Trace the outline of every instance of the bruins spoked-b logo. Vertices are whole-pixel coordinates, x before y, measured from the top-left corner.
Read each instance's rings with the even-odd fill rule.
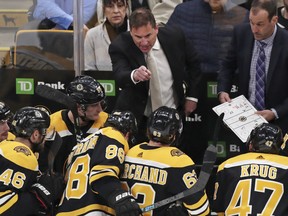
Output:
[[[84,88],[82,84],[78,84],[76,87],[77,90],[79,91],[83,91]]]
[[[31,154],[31,152],[30,152],[28,147],[21,146],[17,146],[12,150],[14,150],[18,153],[22,153],[26,155],[26,156],[30,156]]]
[[[177,149],[172,149],[174,150],[170,150],[172,151],[170,152],[172,157],[175,156],[179,157],[180,156],[184,154],[181,150]]]

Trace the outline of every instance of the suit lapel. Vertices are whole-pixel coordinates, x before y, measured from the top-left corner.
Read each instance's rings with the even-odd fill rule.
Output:
[[[251,31],[251,30],[250,26],[246,28],[247,33],[245,33],[241,36],[245,36],[245,40],[242,39],[240,39],[244,41],[239,45],[245,47],[243,51],[243,54],[247,54],[242,58],[244,58],[243,65],[243,74],[240,75],[243,76],[243,81],[242,85],[244,85],[244,88],[242,89],[247,89],[247,91],[246,93],[248,94],[249,83],[250,77],[250,70],[252,57],[254,44],[254,37]],[[238,49],[241,49],[241,47],[238,47]]]
[[[266,87],[266,91],[268,90],[270,85],[271,79],[271,78],[276,70],[277,63],[277,59],[280,58],[281,54],[282,48],[280,41],[287,40],[284,38],[282,38],[281,30],[278,28],[273,42],[273,46],[271,52],[270,59],[267,76]]]
[[[125,51],[125,52],[129,54],[129,58],[131,63],[133,63],[130,65],[134,65],[137,67],[141,67],[139,66],[143,65],[147,66],[146,63],[144,55],[140,49],[136,46],[133,40],[131,34],[130,36],[130,32],[127,32],[127,37],[123,37],[123,43],[127,44],[126,43],[126,40],[129,40],[129,45]],[[136,65],[135,64],[136,62]]]

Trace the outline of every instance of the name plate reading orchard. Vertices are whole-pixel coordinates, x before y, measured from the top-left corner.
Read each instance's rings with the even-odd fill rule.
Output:
[[[235,133],[242,142],[246,142],[248,137],[250,133],[256,126],[267,122],[261,115],[255,114],[256,110],[248,100],[242,95],[232,99],[230,103],[226,102],[212,108],[215,113],[219,116],[220,114],[224,112],[224,116],[223,120],[226,125]]]

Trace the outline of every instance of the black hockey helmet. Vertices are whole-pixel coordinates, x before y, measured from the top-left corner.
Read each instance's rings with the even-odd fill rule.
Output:
[[[12,113],[11,112],[10,107],[6,104],[5,103],[0,101],[0,121],[2,120],[6,120],[10,118]]]
[[[108,117],[106,121],[104,126],[111,126],[115,128],[124,134],[130,132],[128,141],[130,145],[130,147],[135,144],[136,141],[134,136],[137,132],[137,122],[135,117],[133,113],[129,111],[124,111],[114,110]]]
[[[12,121],[12,129],[15,135],[19,137],[30,137],[33,132],[37,129],[42,135],[46,135],[47,128],[49,127],[50,123],[50,118],[48,112],[47,112],[42,109],[27,106],[20,109],[14,114]]]
[[[85,75],[81,75],[76,77],[75,77],[73,81],[69,83],[68,87],[66,89],[66,93],[74,99],[76,103],[86,105],[90,104],[97,103],[105,99],[105,94],[104,87],[97,81],[93,78],[89,76]]]
[[[256,127],[251,131],[250,135],[247,140],[248,147],[251,142],[252,146],[252,151],[256,152],[267,153],[278,154],[279,152],[280,147],[283,142],[283,137],[281,129],[277,126],[272,124],[266,123],[262,123]]]
[[[137,122],[135,117],[133,113],[129,111],[124,111],[114,110],[108,117],[106,121],[105,126],[112,126],[118,130],[125,134],[128,132],[132,133],[133,134],[137,133]]]
[[[182,132],[182,122],[178,112],[174,108],[170,108],[166,106],[162,106],[155,110],[149,117],[147,125],[148,126],[147,131],[148,138],[153,141],[158,142],[165,144],[172,144],[177,136]]]

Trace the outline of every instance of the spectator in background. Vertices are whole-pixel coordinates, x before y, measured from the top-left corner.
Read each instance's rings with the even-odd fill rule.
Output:
[[[0,142],[7,139],[7,140],[11,140],[15,138],[15,136],[11,133],[10,132],[9,133],[10,129],[8,122],[11,116],[11,111],[9,106],[3,102],[0,101]]]
[[[125,158],[124,171],[121,179],[127,184],[136,200],[142,208],[187,190],[193,187],[197,181],[197,175],[195,170],[194,161],[176,147],[172,147],[182,129],[182,123],[179,114],[175,109],[163,106],[155,110],[148,119],[147,130],[149,141],[135,146],[129,150]],[[172,209],[167,205],[145,214],[150,215],[164,216],[169,215],[177,216],[184,215],[209,215],[210,208],[206,193],[202,191],[193,195],[180,200],[184,202],[184,207],[179,213],[167,214]],[[187,212],[182,214],[180,212]]]
[[[237,74],[239,74],[238,79],[238,95],[244,95],[255,107],[258,111],[255,113],[264,117],[269,122],[280,126],[284,134],[288,129],[288,87],[287,83],[288,77],[288,32],[276,26],[278,19],[276,14],[277,10],[277,4],[275,0],[254,0],[252,3],[249,17],[250,21],[250,26],[248,23],[235,27],[233,35],[232,46],[221,66],[218,78],[218,98],[221,103],[228,102],[232,99],[230,97],[232,84]]]
[[[128,23],[127,10],[128,6],[127,4],[127,0],[100,0],[97,2],[103,1],[103,10],[105,17],[105,22],[98,25],[87,32],[84,43],[84,50],[85,70],[98,70],[111,71],[112,67],[111,60],[109,55],[108,50],[110,44],[120,33],[128,30]]]
[[[147,139],[146,134],[146,126],[147,118],[151,112],[163,105],[175,108],[180,110],[181,114],[188,116],[197,108],[198,87],[201,77],[200,65],[195,50],[191,48],[184,35],[181,29],[168,28],[164,27],[158,28],[154,17],[150,9],[140,8],[133,11],[129,19],[130,31],[120,34],[110,45],[109,52],[112,62],[114,78],[121,89],[116,102],[115,108],[122,110],[131,110],[136,117],[139,127],[138,143]],[[184,91],[184,84],[187,84]]]
[[[278,8],[278,26],[282,28],[286,28],[284,29],[288,30],[288,0],[283,0],[283,3],[284,5]]]
[[[212,203],[212,210],[220,215],[280,215],[288,215],[287,199],[288,191],[287,185],[288,179],[288,166],[287,157],[278,155],[280,147],[282,143],[282,133],[280,128],[272,124],[264,123],[252,130],[246,144],[249,149],[249,153],[243,154],[229,159],[224,162],[218,167],[217,178],[215,185],[214,199]]]
[[[219,70],[219,61],[225,57],[232,38],[233,27],[248,20],[248,11],[245,9],[231,2],[231,0],[193,0],[177,5],[167,24],[169,26],[178,26],[183,30],[186,36],[194,45],[196,50],[199,55],[199,58],[201,62],[201,70],[205,73],[217,73]]]
[[[165,25],[177,4],[179,4],[183,2],[183,0],[129,0],[129,3],[130,1],[132,11],[133,11],[138,8],[143,7],[145,7],[151,10],[155,18],[156,22],[159,26]]]
[[[63,190],[64,182],[62,176],[51,174],[46,174],[40,175],[37,158],[36,159],[35,153],[43,150],[43,145],[45,141],[46,130],[49,126],[50,120],[48,113],[37,108],[31,107],[23,107],[17,111],[13,117],[12,125],[13,131],[16,136],[15,140],[11,141],[5,140],[1,142],[0,149],[0,174],[1,178],[0,185],[0,211],[2,216],[19,215],[53,215],[54,204],[58,201]]]
[[[242,7],[238,6],[231,0],[191,0],[177,5],[175,9],[167,23],[167,26],[174,27],[180,27],[191,44],[193,44],[198,54],[201,66],[201,70],[204,74],[204,79],[212,76],[216,77],[220,67],[220,61],[225,58],[232,39],[233,29],[235,26],[248,20],[248,11]],[[196,133],[193,137],[195,139],[199,138],[205,144],[201,145],[196,142],[191,142],[189,145],[187,150],[181,149],[192,157],[195,163],[201,163],[206,146],[209,141],[213,139],[214,124],[210,123],[216,121],[216,117],[211,108],[211,104],[207,98],[207,94],[205,91],[201,91],[199,97],[200,101],[198,107],[201,108],[197,110],[198,115],[202,117],[201,122],[198,122],[198,130],[202,133]],[[190,142],[190,134],[194,132],[188,130],[183,130],[183,139],[187,138]],[[202,89],[206,88],[207,83],[201,83]],[[193,124],[193,122],[187,122],[187,124]],[[187,143],[184,139],[182,143]],[[205,137],[207,141],[201,137]],[[227,137],[225,133],[225,140]]]
[[[33,13],[33,18],[37,20],[43,20],[39,25],[39,29],[58,29],[62,30],[73,29],[73,8],[74,0],[38,0]],[[84,29],[86,30],[88,29],[86,25],[90,20],[96,12],[97,6],[97,0],[83,0],[83,17]]]
[[[144,7],[151,10],[155,18],[156,22],[159,26],[162,26],[166,24],[170,16],[177,4],[184,2],[181,0],[128,0],[128,7],[129,7],[128,11],[128,15],[130,15],[132,11],[136,10],[137,8]],[[102,11],[101,13],[101,9],[100,4],[98,4],[97,9],[98,16],[98,20],[103,20],[104,17]]]
[[[79,125],[75,126],[75,120],[76,116],[73,116],[71,109],[64,109],[56,112],[50,115],[51,121],[48,131],[44,152],[40,156],[40,170],[45,171],[50,162],[48,159],[50,152],[54,154],[55,159],[52,165],[55,171],[64,174],[66,170],[65,165],[67,159],[72,149],[77,144],[78,138],[76,141],[75,127],[78,127],[81,136],[79,140],[99,130],[99,128],[103,126],[109,114],[103,111],[106,107],[104,104],[105,94],[103,86],[93,78],[89,76],[77,76],[68,86],[66,89],[67,95],[73,99],[77,104],[77,108]],[[54,153],[54,149],[58,149],[58,151]],[[60,135],[60,142],[58,142],[59,138]]]

